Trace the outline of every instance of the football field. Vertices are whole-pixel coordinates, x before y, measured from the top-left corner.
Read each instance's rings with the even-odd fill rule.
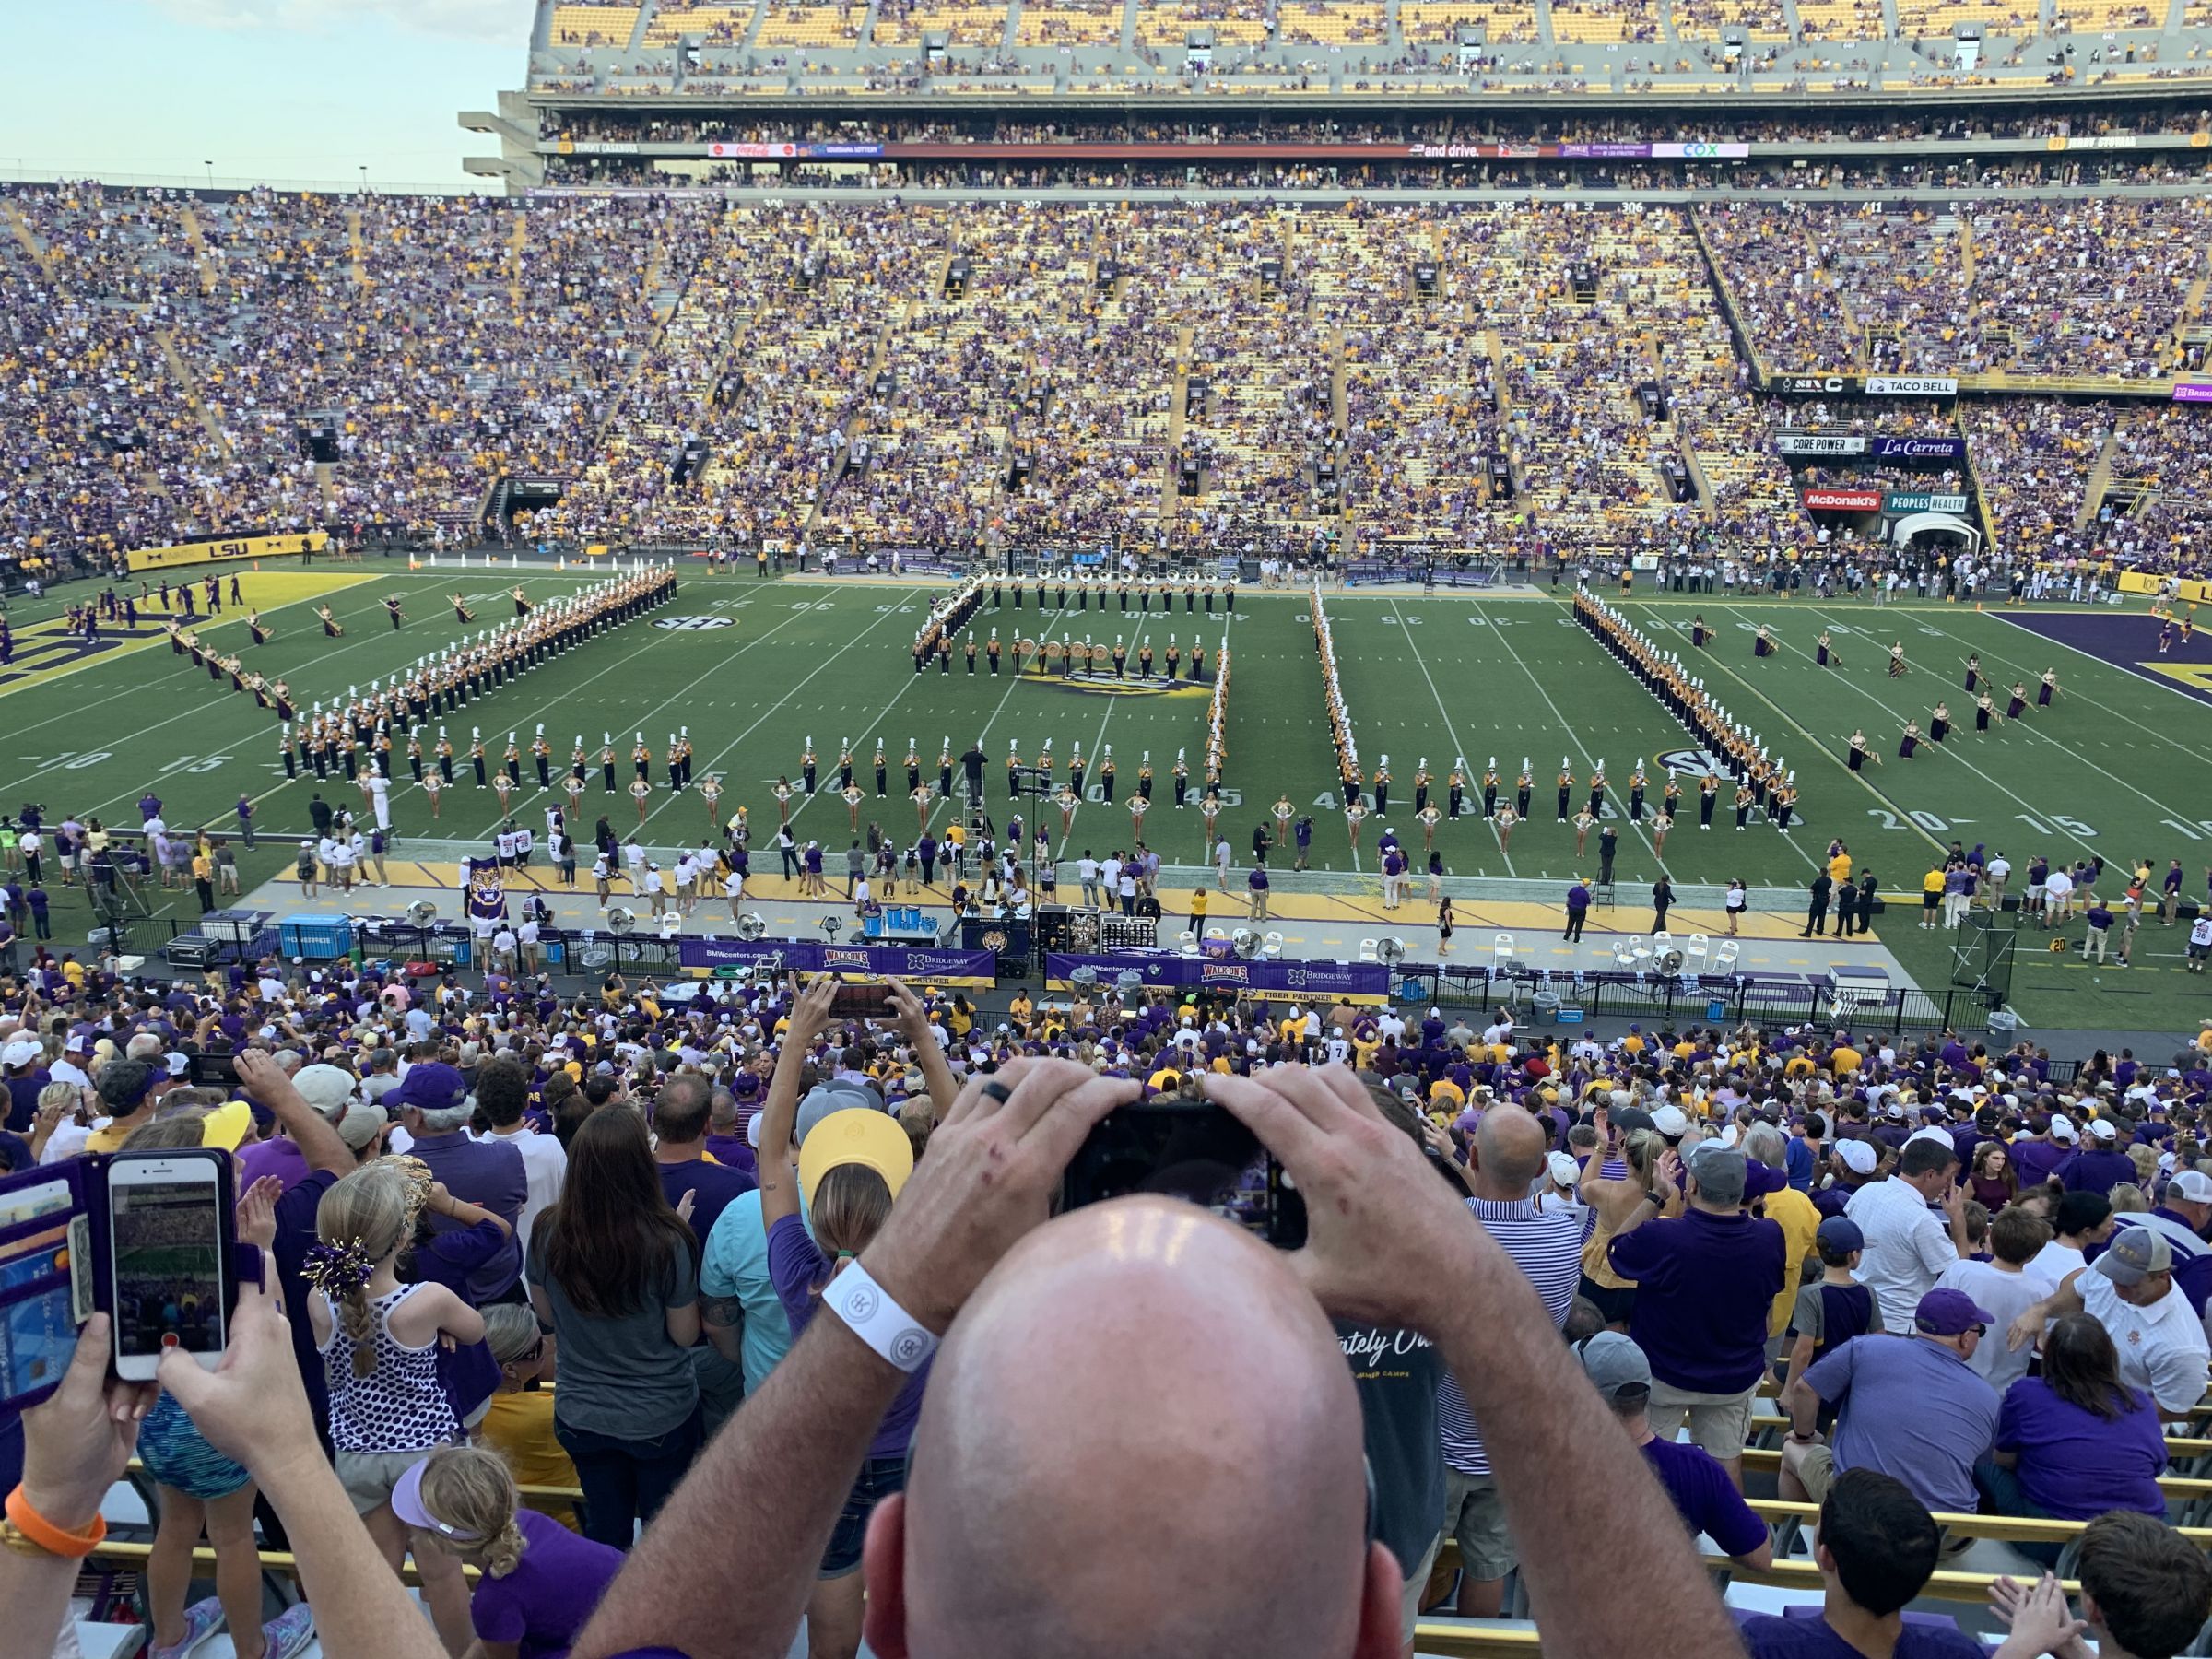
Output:
[[[1235,612],[1046,609],[986,599],[971,623],[979,644],[999,632],[1002,673],[955,650],[950,673],[913,673],[910,643],[941,582],[771,579],[684,572],[676,600],[475,701],[445,723],[461,761],[436,820],[397,751],[393,811],[400,835],[477,840],[500,821],[494,793],[475,789],[464,757],[477,727],[495,762],[513,732],[525,750],[541,722],[554,754],[555,790],[541,796],[528,758],[513,810],[536,828],[581,737],[594,759],[582,816],[664,848],[707,833],[704,806],[664,787],[668,737],[687,730],[698,776],[723,780],[722,816],[746,806],[759,844],[773,831],[777,779],[792,781],[794,832],[841,850],[852,822],[835,791],[841,746],[853,750],[861,821],[910,840],[919,824],[904,774],[910,747],[934,786],[941,750],[982,743],[992,818],[1046,826],[1065,858],[1131,843],[1139,767],[1155,773],[1142,838],[1173,865],[1206,860],[1198,792],[1216,652],[1230,649],[1223,831],[1240,861],[1279,795],[1315,818],[1312,865],[1347,880],[1373,875],[1375,835],[1387,823],[1418,853],[1414,779],[1425,759],[1439,806],[1456,759],[1467,762],[1469,815],[1435,830],[1450,874],[1552,884],[1595,870],[1596,835],[1581,853],[1555,808],[1562,765],[1578,809],[1602,760],[1624,893],[1666,871],[1678,886],[1803,888],[1834,837],[1908,903],[1928,865],[1954,841],[2009,855],[2183,863],[2187,895],[2204,897],[2212,859],[2212,644],[2202,635],[2164,653],[2144,606],[1984,613],[1955,606],[1638,595],[1622,608],[1797,772],[1799,822],[1785,836],[1758,818],[1738,833],[1725,789],[1710,830],[1700,830],[1688,736],[1572,619],[1562,596],[1327,593],[1346,701],[1367,773],[1389,759],[1390,802],[1351,845],[1338,795],[1305,595],[1241,590]],[[240,794],[254,798],[263,846],[243,862],[249,882],[274,873],[309,821],[309,795],[360,805],[345,780],[284,779],[275,717],[175,656],[149,622],[140,641],[0,683],[0,801],[135,825],[135,801],[152,787],[172,822],[231,829]],[[235,606],[200,633],[311,704],[334,701],[511,615],[510,586],[543,601],[591,581],[591,572],[371,566],[244,574],[245,596],[277,629],[269,645],[252,647]],[[1042,637],[1126,646],[1127,678],[1014,673],[1012,641]],[[2056,704],[1978,733],[1963,676],[1971,653],[1997,694],[2056,669]],[[1019,758],[1028,792],[1048,740],[1057,783],[1079,748],[1088,764],[1085,799],[1065,841],[1056,805],[1007,795],[1006,755]],[[1524,759],[1534,778],[1529,813],[1506,844],[1479,813],[1479,777],[1494,758],[1509,799]],[[596,752],[611,737],[624,792],[638,734],[653,751],[655,791],[641,823],[629,795],[603,792]],[[1938,699],[1950,703],[1952,736],[1900,760],[1897,740],[1908,717],[1926,727]],[[1683,769],[1682,813],[1661,855],[1650,826],[1671,764]],[[52,598],[11,611],[20,665]],[[1841,759],[1854,728],[1882,762],[1854,776]],[[1629,780],[1640,760],[1648,777],[1646,818],[1629,817]],[[1171,773],[1179,753],[1190,765],[1192,806],[1175,809]],[[324,640],[310,606],[328,602],[347,632]],[[442,595],[465,593],[479,620],[464,630]],[[804,794],[799,762],[811,741],[819,792]],[[392,629],[382,600],[405,594],[407,626]],[[1891,677],[1887,647],[1902,641],[1911,672]],[[1765,624],[1778,653],[1755,659],[1752,630]],[[1187,677],[1193,642],[1209,653],[1204,678]],[[1187,665],[1173,682],[1163,677],[1171,640]],[[1689,642],[1696,615],[1713,631],[1702,652]],[[1814,664],[1823,629],[1841,665]],[[1100,766],[1110,752],[1117,772],[1109,801]],[[873,761],[880,743],[888,773],[879,797]],[[1147,644],[1157,672],[1136,674]]]

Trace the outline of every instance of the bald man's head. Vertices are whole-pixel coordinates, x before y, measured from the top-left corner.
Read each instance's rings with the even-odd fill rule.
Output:
[[[1486,1111],[1475,1134],[1476,1177],[1484,1197],[1512,1200],[1524,1197],[1542,1169],[1549,1140],[1544,1127],[1531,1113],[1517,1105],[1500,1104]]]
[[[1241,1230],[1188,1204],[1144,1196],[1082,1208],[1031,1233],[984,1279],[939,1350],[917,1432],[904,1503],[880,1507],[868,1547],[870,1644],[891,1659],[992,1659],[1000,1655],[1160,1659],[1184,1655],[1341,1658],[1362,1652],[1370,1626],[1396,1649],[1396,1568],[1381,1572],[1382,1618],[1371,1617],[1369,1549],[1360,1408],[1329,1321],[1280,1257]]]

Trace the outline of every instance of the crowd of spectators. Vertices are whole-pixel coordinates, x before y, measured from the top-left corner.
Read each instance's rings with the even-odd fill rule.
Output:
[[[704,1650],[702,1618],[781,1635],[806,1620],[813,1650],[994,1653],[1087,1652],[1080,1631],[1280,1630],[1268,1652],[1395,1653],[1439,1593],[1460,1614],[1494,1614],[1516,1573],[1547,1641],[1618,1651],[1657,1616],[1696,1653],[1979,1652],[1938,1622],[1904,1641],[1900,1618],[1939,1560],[1935,1512],[2080,1522],[2078,1618],[2056,1582],[1993,1584],[2003,1659],[2068,1653],[2084,1630],[2138,1659],[2179,1653],[2212,1609],[2212,1568],[2167,1522],[2165,1422],[2186,1421],[2212,1371],[2201,1313],[2212,1279],[2212,1035],[2156,1063],[2101,1053],[2069,1077],[2039,1049],[1806,1029],[1633,1029],[1615,1041],[1439,1011],[1141,994],[1041,1005],[1018,992],[1001,1017],[888,982],[879,1018],[832,1018],[833,982],[462,986],[265,959],[191,982],[147,982],[44,955],[0,982],[1,1165],[17,1171],[92,1152],[216,1147],[236,1162],[240,1229],[270,1265],[241,1296],[219,1370],[169,1357],[153,1417],[126,1390],[103,1418],[104,1314],[56,1397],[26,1416],[1,1478],[32,1546],[0,1554],[12,1614],[42,1654],[71,1588],[70,1549],[135,1450],[157,1493],[158,1558],[208,1538],[244,1576],[186,1606],[183,1576],[152,1576],[157,1653],[256,1624],[254,1497],[283,1521],[307,1599],[262,1630],[267,1653],[427,1656],[509,1643],[582,1653]],[[1266,1251],[1252,1234],[1288,1225],[1235,1170],[1204,1209],[1129,1196],[1036,1227],[1090,1126],[1136,1099],[1216,1103],[1247,1123],[1307,1195],[1302,1253]],[[1822,1602],[1732,1629],[1691,1541],[1759,1571],[1779,1548],[1740,1494],[1754,1396],[1774,1382],[1788,1426],[1782,1488],[1818,1501]],[[1167,1525],[1193,1550],[1244,1565],[1195,1581],[1158,1556]],[[1281,1523],[1270,1551],[1222,1554],[1261,1498]],[[702,1572],[700,1537],[745,1550],[747,1574]],[[235,1085],[193,1086],[203,1055],[230,1055]],[[1000,1577],[986,1605],[971,1600],[979,1547]],[[1444,1537],[1458,1547],[1456,1589],[1430,1573]],[[1092,1598],[1074,1564],[1114,1571]],[[413,1557],[420,1605],[393,1571]],[[1163,1575],[1132,1603],[1129,1572]]]
[[[0,239],[7,373],[0,397],[18,465],[0,486],[0,539],[20,560],[156,545],[190,535],[326,527],[347,538],[465,543],[488,532],[551,543],[892,546],[951,553],[1097,542],[1148,553],[1339,544],[1356,557],[1480,547],[1517,558],[1684,551],[1703,536],[1755,566],[1827,544],[1771,433],[1820,412],[1760,395],[1740,337],[1769,372],[1991,370],[2136,379],[2185,366],[2180,297],[2199,263],[2193,203],[2112,202],[1934,217],[1818,207],[1590,211],[1570,204],[1353,204],[1327,210],[1224,200],[1130,207],[1036,203],[559,198],[524,206],[429,197],[199,196],[82,187],[18,190],[9,201],[30,237]],[[1963,431],[2002,559],[2064,559],[2106,550],[2162,569],[2187,565],[2201,472],[2191,411],[2013,398],[1877,410],[1884,430]],[[549,478],[557,489],[486,522],[506,477]],[[1960,481],[1940,471],[1836,472],[1927,488]]]

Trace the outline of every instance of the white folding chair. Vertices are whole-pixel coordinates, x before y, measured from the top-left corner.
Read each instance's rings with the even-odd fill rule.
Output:
[[[1358,960],[1364,962],[1374,962],[1379,959],[1377,954],[1378,943],[1377,939],[1371,937],[1360,940]]]
[[[1176,939],[1176,948],[1182,956],[1195,956],[1198,952],[1198,940],[1195,932],[1188,928],[1179,933]]]
[[[1723,938],[1716,947],[1713,955],[1712,967],[1714,971],[1724,973],[1733,971],[1736,966],[1740,951],[1739,941],[1734,938]]]
[[[1265,958],[1270,959],[1280,958],[1284,946],[1284,936],[1281,932],[1271,930],[1264,935],[1262,954]]]
[[[1632,970],[1637,966],[1641,940],[1640,935],[1621,935],[1616,937],[1612,944],[1612,954],[1618,968],[1625,970]]]
[[[1685,970],[1693,972],[1703,968],[1708,959],[1710,952],[1710,937],[1702,933],[1694,933],[1688,936],[1685,951]]]
[[[1670,931],[1661,929],[1651,936],[1649,947],[1652,957],[1655,959],[1663,959],[1675,947]]]
[[[1495,968],[1500,971],[1509,971],[1512,962],[1514,947],[1513,936],[1511,933],[1500,931],[1494,935],[1492,949]]]

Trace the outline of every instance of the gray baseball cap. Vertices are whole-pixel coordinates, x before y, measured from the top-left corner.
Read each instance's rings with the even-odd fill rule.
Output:
[[[1576,1345],[1576,1354],[1588,1378],[1610,1406],[1648,1397],[1653,1386],[1653,1374],[1641,1348],[1625,1334],[1602,1330]]]
[[[1748,1177],[1747,1161],[1743,1153],[1715,1142],[1706,1142],[1694,1148],[1688,1161],[1689,1174],[1696,1179],[1702,1197],[1712,1203],[1721,1205],[1740,1205],[1745,1197]]]

